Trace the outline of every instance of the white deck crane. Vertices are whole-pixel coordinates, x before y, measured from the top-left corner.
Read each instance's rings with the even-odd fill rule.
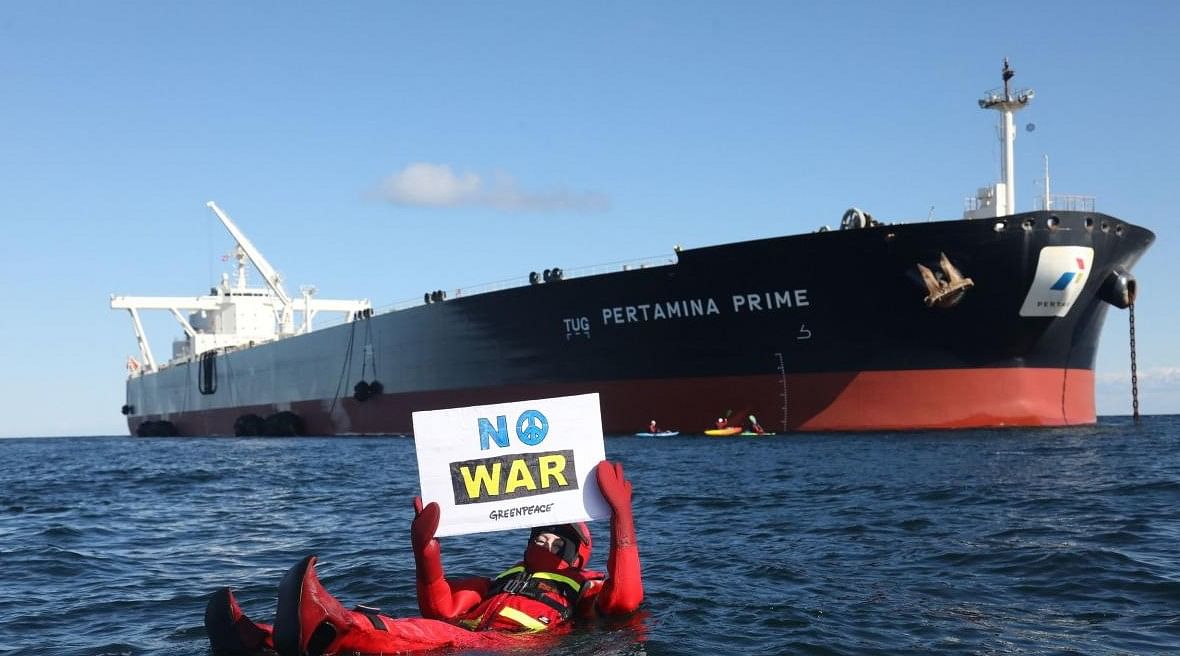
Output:
[[[238,265],[239,285],[244,286],[245,264],[241,259],[242,252],[256,268],[280,302],[279,331],[282,336],[293,334],[293,301],[283,288],[280,274],[266,259],[223,210],[218,207],[213,200],[205,203],[220,220],[235,241],[239,250]]]

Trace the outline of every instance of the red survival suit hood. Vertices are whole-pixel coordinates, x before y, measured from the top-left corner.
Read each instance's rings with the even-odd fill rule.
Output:
[[[583,521],[573,524],[551,525],[535,527],[531,530],[529,541],[524,554],[523,562],[531,571],[556,571],[568,568],[582,568],[588,564],[592,549],[592,539],[587,525]],[[553,553],[544,547],[534,544],[535,537],[543,533],[552,533],[562,537],[565,547],[558,553]]]

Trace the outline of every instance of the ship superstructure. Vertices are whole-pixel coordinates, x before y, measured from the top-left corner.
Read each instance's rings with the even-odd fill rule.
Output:
[[[211,201],[207,204],[233,238],[235,245],[232,256],[236,262],[236,274],[231,281],[230,273],[224,273],[219,285],[211,288],[208,295],[188,297],[132,296],[111,295],[110,306],[114,309],[126,309],[131,317],[142,360],[130,357],[127,364],[133,376],[156,373],[161,367],[150,346],[140,315],[142,310],[162,310],[170,312],[183,331],[183,336],[172,343],[172,352],[166,366],[182,364],[209,353],[226,353],[312,332],[314,319],[320,312],[339,313],[345,322],[372,315],[371,303],[366,299],[338,300],[313,298],[315,287],[304,286],[298,299],[292,298],[284,288],[279,273],[224,211]],[[267,287],[250,287],[247,280],[249,265],[253,265],[261,275]],[[295,319],[298,312],[301,319],[297,326]]]

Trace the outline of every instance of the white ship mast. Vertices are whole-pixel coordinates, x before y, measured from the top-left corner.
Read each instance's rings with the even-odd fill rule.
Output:
[[[1048,155],[1043,156],[1044,166],[1043,192],[1042,201],[1042,209],[1047,210],[1052,210],[1052,197],[1050,191],[1050,181],[1049,172]]]
[[[294,335],[294,314],[297,309],[303,314],[299,333],[311,332],[313,316],[322,311],[343,313],[346,322],[372,313],[368,299],[351,300],[312,299],[315,287],[302,287],[302,299],[298,302],[291,298],[282,287],[281,276],[231,219],[211,200],[207,205],[217,216],[235,241],[236,281],[231,285],[228,274],[223,274],[220,285],[210,289],[210,295],[191,297],[152,297],[112,295],[110,305],[113,309],[126,309],[130,313],[143,362],[142,369],[133,368],[132,374],[155,371],[159,368],[151,349],[139,315],[139,310],[169,310],[186,335],[174,342],[171,362],[187,361],[205,352],[249,346]],[[246,277],[246,261],[253,264],[267,283],[267,288],[249,288]],[[186,318],[182,310],[192,312]]]
[[[1024,89],[1012,90],[1009,85],[1014,73],[1005,57],[1002,70],[1003,88],[987,91],[978,102],[981,108],[995,110],[1001,112],[1001,181],[990,187],[980,188],[975,199],[971,199],[963,218],[988,218],[1009,215],[1015,213],[1015,184],[1014,143],[1015,139],[1014,114],[1025,107],[1035,96],[1033,89]]]

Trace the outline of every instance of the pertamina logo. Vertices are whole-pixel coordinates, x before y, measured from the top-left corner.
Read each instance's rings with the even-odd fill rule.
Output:
[[[1077,266],[1077,271],[1065,271],[1058,280],[1054,283],[1050,289],[1057,291],[1064,290],[1072,282],[1076,284],[1084,282],[1084,277],[1078,274],[1086,271],[1086,264],[1084,258],[1075,258]]]
[[[1089,276],[1093,259],[1093,248],[1077,246],[1052,246],[1041,249],[1035,274],[1019,314],[1026,317],[1047,316],[1065,316],[1081,293]]]

